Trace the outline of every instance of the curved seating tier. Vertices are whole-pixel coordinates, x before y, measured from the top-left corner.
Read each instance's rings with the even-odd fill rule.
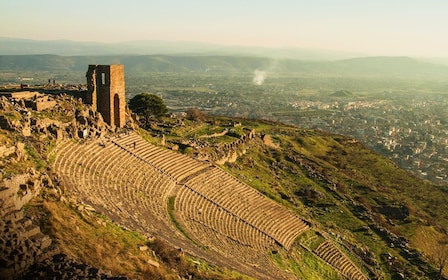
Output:
[[[167,197],[176,184],[170,177],[153,168],[140,159],[131,155],[119,147],[109,142],[94,141],[81,145],[71,142],[67,142],[58,150],[54,165],[55,169],[70,189],[80,194],[82,198],[90,203],[104,208],[124,220],[131,218],[133,222],[138,223],[142,222],[141,227],[148,226],[149,214],[160,220],[167,221],[168,217],[166,206]]]
[[[188,188],[182,188],[176,197],[175,204],[175,208],[177,212],[181,217],[183,225],[197,242],[219,253],[224,253],[227,257],[238,258],[242,258],[242,262],[262,265],[266,267],[272,266],[266,252],[274,250],[275,246],[274,240],[263,234],[259,231],[236,217],[231,213],[217,206],[199,194]]]
[[[273,240],[258,230],[237,217],[232,213],[215,204],[211,200],[206,199],[200,194],[193,191],[187,188],[182,188],[178,194],[176,200],[175,209],[181,213],[183,219],[187,221],[192,221],[195,223],[199,223],[216,231],[222,235],[235,240],[244,246],[266,249],[268,243],[273,243]]]
[[[124,225],[153,233],[159,231],[154,219],[160,221],[175,234],[175,228],[168,213],[167,205],[168,197],[175,196],[175,215],[190,237],[198,243],[228,258],[237,260],[241,263],[266,269],[275,269],[268,252],[275,250],[280,246],[289,249],[299,234],[308,229],[308,225],[299,217],[212,164],[194,159],[156,146],[147,142],[134,132],[106,139],[91,141],[80,144],[68,140],[58,146],[53,166],[69,190],[77,192],[83,200],[103,210],[120,221]],[[353,273],[348,266],[345,273]]]
[[[272,240],[289,249],[298,235],[309,227],[300,218],[278,205],[247,185],[242,183],[222,170],[209,164],[151,145],[134,132],[115,137],[105,142],[93,141],[80,145],[68,141],[58,149],[54,167],[64,178],[65,182],[75,190],[101,205],[108,205],[114,214],[130,216],[138,214],[124,206],[121,198],[143,205],[146,210],[163,219],[167,219],[166,200],[174,186],[182,180],[185,189],[197,194],[184,201],[176,199],[177,203],[196,206],[205,203],[202,216],[193,216],[194,211],[186,207],[177,209],[186,221],[193,221],[212,228],[221,234],[228,235],[246,245],[264,249]],[[208,215],[220,214],[221,224],[210,224],[210,220],[200,220]]]
[[[353,262],[333,244],[333,242],[329,240],[326,240],[319,245],[314,251],[314,253],[338,270],[346,277],[349,279],[358,280],[368,280],[365,276]]]
[[[258,231],[260,235],[266,236],[273,239],[287,249],[290,248],[298,235],[305,230],[308,229],[308,225],[300,218],[284,208],[280,206],[249,186],[239,181],[219,168],[216,167],[208,169],[204,172],[187,180],[184,185],[199,195],[197,196],[217,208],[222,209],[221,213],[227,213],[248,227]],[[190,208],[188,212],[183,213],[186,219],[193,217],[197,220],[197,215],[193,216]],[[211,212],[199,216],[214,215]],[[198,209],[197,203],[191,205]],[[179,206],[184,202],[179,201]],[[200,209],[204,211],[207,209]]]
[[[146,162],[155,168],[168,175],[178,182],[179,182],[191,175],[195,173],[210,167],[210,164],[192,158],[185,155],[161,148],[155,146],[147,142],[137,134],[132,132],[130,133],[112,138],[111,141],[118,146]]]

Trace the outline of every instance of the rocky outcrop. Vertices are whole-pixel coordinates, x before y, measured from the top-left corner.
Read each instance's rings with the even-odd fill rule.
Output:
[[[22,136],[31,136],[30,118],[30,114],[28,110],[25,106],[24,102],[15,101],[14,99],[9,99],[3,96],[0,99],[0,110],[4,113],[0,115],[0,128],[2,129],[19,132]]]
[[[39,100],[48,99],[50,101],[42,101],[38,107],[26,105],[33,100],[1,97],[0,102],[0,108],[2,111],[0,114],[0,128],[18,133],[23,136],[28,137],[35,134],[44,134],[50,137],[60,140],[63,138],[80,138],[101,137],[113,129],[105,123],[100,113],[94,111],[91,107],[84,105],[80,98],[77,99],[71,96],[63,94],[50,98],[42,95]],[[34,113],[37,109],[44,110],[51,108],[51,118],[42,118]],[[41,105],[46,104],[51,101],[51,106]]]
[[[58,257],[48,258],[55,254],[53,242],[48,236],[42,233],[39,225],[41,219],[24,213],[23,207],[44,190],[45,195],[57,195],[61,192],[53,183],[52,177],[44,173],[45,161],[51,158],[51,145],[66,138],[83,139],[100,138],[115,129],[106,124],[100,114],[84,104],[80,98],[75,98],[66,94],[50,95],[34,92],[18,92],[0,96],[0,127],[6,136],[0,140],[0,279],[14,279],[20,276],[32,266],[45,259],[48,260],[35,267],[37,274],[30,276],[34,279],[50,278],[65,279],[71,279],[78,275],[93,279],[115,279],[95,269]],[[37,170],[28,166],[40,165]],[[132,120],[128,120],[128,126],[133,126]],[[47,269],[40,269],[43,265]]]
[[[11,161],[22,161],[27,159],[27,155],[25,149],[24,150],[25,146],[23,142],[17,142],[15,146],[13,145],[8,145],[8,144],[0,146],[0,158],[2,159],[7,158]]]
[[[53,254],[52,241],[49,237],[41,232],[39,227],[32,219],[25,217],[22,211],[13,211],[3,215],[0,224],[2,231],[0,234],[0,279],[13,279],[20,275],[36,262],[46,258]]]
[[[42,187],[52,187],[52,182],[48,176],[40,174],[33,170],[26,174],[22,174],[14,176],[8,179],[3,179],[0,185],[0,268],[0,278],[5,279],[13,279],[17,276],[20,275],[34,263],[48,257],[53,253],[52,240],[46,235],[41,232],[38,222],[29,217],[25,216],[22,210],[23,205],[27,203],[40,192]]]
[[[39,172],[32,168],[30,168],[27,173],[15,175],[8,178],[4,178],[0,183],[0,204],[1,206],[0,213],[15,211],[19,210],[33,198],[39,194],[42,188],[50,189],[54,189],[55,187],[50,176],[44,173]]]
[[[59,279],[63,280],[78,279],[96,279],[125,280],[129,278],[122,276],[112,276],[111,273],[76,261],[63,254],[56,254],[54,256],[34,265],[30,268],[29,272],[24,275],[23,279]]]

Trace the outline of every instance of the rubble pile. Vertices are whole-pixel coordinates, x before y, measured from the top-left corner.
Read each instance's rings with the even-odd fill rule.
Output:
[[[52,241],[49,236],[42,233],[38,224],[32,217],[27,217],[22,210],[23,205],[27,203],[40,192],[41,188],[46,187],[51,188],[53,185],[49,177],[30,169],[29,173],[17,175],[7,179],[3,179],[0,183],[0,275],[2,279],[10,279],[17,275],[19,275],[33,264],[50,256],[54,253],[52,245]]]
[[[106,272],[99,269],[76,261],[63,254],[55,254],[54,256],[32,266],[28,273],[23,277],[27,279],[59,279],[63,280],[76,279],[95,279],[124,280],[129,278],[122,276],[112,276],[110,272]]]
[[[101,115],[89,107],[84,105],[81,99],[76,99],[68,95],[63,94],[52,98],[46,97],[45,99],[41,97],[39,103],[41,107],[45,107],[47,110],[39,111],[26,106],[31,101],[28,99],[19,99],[16,97],[0,97],[0,109],[2,113],[0,116],[0,128],[10,131],[17,132],[24,137],[28,137],[32,135],[43,135],[60,140],[64,138],[79,138],[100,137],[113,129],[105,123]],[[51,106],[46,104],[50,102]]]

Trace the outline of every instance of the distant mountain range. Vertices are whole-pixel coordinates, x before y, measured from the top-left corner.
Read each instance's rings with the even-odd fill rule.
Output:
[[[322,50],[315,50],[295,48],[273,48],[249,46],[232,46],[195,42],[187,42],[183,41],[175,42],[150,40],[144,41],[133,41],[118,43],[82,42],[63,40],[54,40],[46,41],[23,39],[0,37],[0,55],[19,55],[42,54],[51,54],[68,56],[99,55],[153,55],[157,54],[182,55],[230,55],[266,57],[275,58],[284,58],[306,60],[334,60],[365,56],[364,54],[349,52]]]
[[[202,43],[190,42],[137,41],[118,43],[78,42],[65,40],[55,41],[41,41],[0,37],[0,70],[7,71],[69,71],[84,72],[88,64],[110,64],[117,63],[124,64],[128,73],[144,72],[218,72],[222,73],[237,72],[252,72],[257,69],[274,73],[302,73],[320,75],[330,75],[357,76],[362,75],[388,77],[423,78],[440,78],[445,79],[448,75],[448,64],[444,65],[448,60],[428,59],[424,60],[406,57],[359,57],[360,54],[318,50],[294,49],[279,49],[256,47],[225,46]]]
[[[253,73],[256,69],[274,74],[291,73],[308,75],[367,76],[371,77],[445,79],[448,75],[448,66],[424,62],[406,57],[370,57],[331,61],[311,61],[242,56],[208,55],[120,55],[98,56],[70,56],[48,55],[0,55],[0,71],[40,71],[61,72],[66,71],[85,72],[89,64],[124,64],[127,73],[159,72],[185,72],[236,73]]]

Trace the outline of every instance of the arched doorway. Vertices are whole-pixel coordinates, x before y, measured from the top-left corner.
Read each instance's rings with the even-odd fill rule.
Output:
[[[115,92],[114,99],[114,117],[113,115],[114,121],[114,125],[120,127],[121,127],[120,118],[120,99],[118,94],[116,93]]]

